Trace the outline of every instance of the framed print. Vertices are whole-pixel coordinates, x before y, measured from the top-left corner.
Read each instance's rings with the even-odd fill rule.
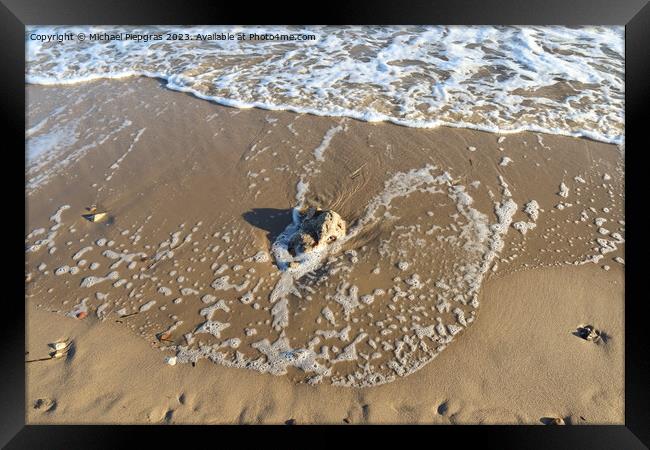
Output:
[[[639,115],[644,99],[648,8],[643,1],[613,5],[532,3],[526,12],[508,3],[463,2],[416,7],[332,5],[322,17],[297,17],[295,8],[279,19],[210,6],[182,7],[167,1],[153,8],[125,7],[5,3],[2,16],[7,31],[5,120],[24,149],[24,181],[7,182],[25,202],[23,299],[6,331],[3,439],[10,449],[41,445],[116,446],[129,441],[119,425],[124,425],[202,425],[362,425],[482,425],[486,427],[435,427],[436,433],[491,435],[501,448],[541,447],[644,448],[647,443],[647,354],[639,294],[641,250],[627,244],[629,226],[638,240],[639,208],[633,205],[642,187]],[[8,161],[6,173],[19,173]]]

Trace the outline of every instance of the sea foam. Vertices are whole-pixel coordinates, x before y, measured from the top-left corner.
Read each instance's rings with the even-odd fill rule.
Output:
[[[624,116],[624,41],[622,27],[529,27],[477,26],[289,27],[161,27],[102,27],[28,27],[26,32],[27,58],[26,80],[37,85],[71,84],[107,78],[118,79],[133,76],[146,76],[165,80],[167,87],[228,106],[242,108],[257,107],[272,110],[287,110],[324,116],[344,116],[366,121],[386,121],[412,127],[456,126],[503,133],[529,131],[584,137],[611,143],[623,144]],[[316,36],[315,40],[289,41],[105,41],[93,40],[65,42],[65,51],[60,51],[60,45],[28,39],[32,33],[53,34],[67,31],[90,33],[156,33],[181,32],[194,36],[198,33],[302,33]],[[48,141],[64,142],[66,134],[47,136]],[[33,142],[33,152],[40,152],[41,143]],[[257,62],[252,65],[247,63],[253,53]]]

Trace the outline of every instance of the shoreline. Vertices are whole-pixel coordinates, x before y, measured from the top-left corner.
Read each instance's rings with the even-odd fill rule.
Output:
[[[351,111],[337,114],[310,109],[300,109],[300,107],[288,105],[276,105],[260,103],[246,103],[224,97],[215,97],[207,96],[198,91],[180,86],[170,87],[169,77],[159,74],[127,73],[122,75],[109,76],[99,75],[80,80],[48,82],[43,80],[31,82],[27,81],[25,86],[63,88],[91,83],[130,81],[132,79],[142,78],[154,81],[170,91],[189,95],[197,99],[209,102],[220,107],[232,108],[245,110],[250,109],[278,113],[287,112],[293,114],[335,119],[347,119],[370,124],[389,124],[407,128],[430,130],[438,128],[463,129],[500,135],[514,135],[522,133],[539,133],[550,136],[560,136],[570,138],[585,139],[601,144],[624,146],[624,137],[607,139],[594,137],[593,133],[581,132],[572,133],[557,129],[551,130],[533,126],[511,129],[501,129],[484,127],[474,123],[430,122],[418,124],[388,116],[364,119],[364,114]]]
[[[622,345],[624,246],[624,235],[623,158],[616,146],[582,139],[532,133],[506,135],[455,128],[419,129],[256,109],[230,109],[170,90],[155,80],[141,78],[120,82],[103,81],[69,88],[28,87],[32,128],[39,123],[35,136],[62,141],[62,154],[41,164],[45,184],[29,193],[27,227],[28,308],[39,323],[57,336],[45,336],[32,329],[27,335],[51,342],[69,332],[80,333],[79,351],[70,362],[31,363],[36,397],[54,398],[60,406],[47,413],[30,410],[29,421],[91,420],[99,410],[112,420],[161,421],[173,409],[170,421],[236,422],[235,415],[246,422],[282,423],[286,420],[338,423],[348,415],[351,422],[454,422],[540,423],[541,414],[558,414],[577,424],[581,415],[590,423],[622,423]],[[296,349],[312,336],[330,332],[320,310],[327,304],[336,312],[336,333],[347,323],[352,329],[339,336],[344,346],[366,334],[388,349],[394,342],[379,332],[390,327],[398,335],[427,324],[434,319],[423,311],[456,321],[445,304],[429,304],[423,293],[444,289],[430,274],[452,282],[458,268],[477,263],[473,248],[484,249],[480,239],[466,250],[458,244],[498,219],[497,206],[509,199],[517,206],[511,222],[522,223],[522,232],[508,225],[505,245],[485,275],[476,306],[457,303],[474,322],[420,370],[386,384],[362,389],[304,385],[304,373],[292,366],[282,377],[219,366],[208,361],[166,366],[157,336],[166,329],[173,330],[173,346],[182,345],[210,313],[229,323],[224,336],[200,336],[200,342],[254,358],[249,344],[278,338],[270,325],[276,316],[266,298],[278,276],[272,262],[256,263],[253,256],[265,252],[290,220],[290,210],[300,195],[299,183],[307,183],[307,201],[316,207],[335,208],[351,225],[370,217],[371,221],[339,255],[323,282],[305,280],[303,299],[289,298],[286,332]],[[158,417],[161,405],[138,399],[150,409],[146,414],[132,403],[147,389],[143,380],[126,380],[128,372],[142,373],[136,361],[144,353],[127,354],[122,376],[112,373],[106,380],[128,414],[123,418],[109,405],[93,410],[94,394],[78,394],[88,387],[75,373],[108,369],[120,359],[118,352],[105,347],[107,361],[94,363],[80,349],[98,345],[109,336],[122,347],[149,349],[147,373],[160,372],[169,395],[180,378],[167,378],[172,371],[239,380],[211,387],[221,392],[244,392],[256,385],[272,385],[277,399],[265,406],[260,398],[233,399],[221,411],[204,405],[203,413],[190,416],[171,406]],[[352,310],[358,322],[349,321],[332,296],[349,282],[363,294],[379,287],[395,295],[418,272],[426,288],[406,285],[412,304],[384,297]],[[501,379],[497,366],[528,380],[512,384],[516,397],[526,398],[520,411],[510,399],[499,399],[494,383]],[[577,351],[584,342],[570,333],[589,322],[613,337],[609,343]],[[95,202],[108,209],[111,221],[99,226],[78,219],[85,207]],[[491,375],[471,383],[435,373],[442,366],[451,374],[477,370]],[[539,386],[552,381],[532,359],[554,369],[565,388],[554,391]],[[528,344],[513,351],[510,363],[496,346],[503,326],[510,346]],[[462,209],[452,193],[458,183],[471,198],[472,215]],[[549,301],[556,310],[537,310],[563,330],[525,314]],[[301,395],[330,406],[324,417],[302,404]],[[42,315],[43,308],[70,315],[85,308],[89,314],[84,320]],[[355,362],[342,362],[333,369],[339,380],[353,373]],[[423,404],[417,394],[422,386],[445,386]],[[47,114],[60,103],[69,105],[52,127]],[[122,312],[136,313],[119,333],[114,323]],[[583,374],[583,379],[569,379],[584,366],[613,379]],[[540,206],[535,218],[522,210],[534,199]],[[61,370],[48,376],[38,365],[61,364]],[[278,406],[283,395],[293,399],[295,410]],[[425,180],[448,173],[448,182],[440,185]],[[98,287],[84,287],[85,278],[99,276]],[[555,407],[536,396],[541,391],[562,406]],[[355,398],[364,391],[375,392],[365,404]],[[492,386],[490,401],[481,400],[487,393],[476,386]],[[371,345],[362,343],[358,354],[370,356]],[[241,301],[250,281],[252,303]],[[573,295],[580,295],[579,311],[570,308]],[[335,402],[346,391],[347,411]],[[405,259],[411,268],[405,274],[396,268]],[[156,265],[132,259],[141,252]],[[215,277],[230,276],[214,290]],[[449,411],[429,418],[431,408]],[[587,289],[599,284],[607,295]],[[516,311],[515,323],[501,322]],[[398,406],[389,402],[397,398],[409,398]],[[572,359],[561,353],[572,345]],[[565,403],[558,401],[557,391],[568,397]],[[421,254],[424,245],[435,258]],[[465,362],[463,351],[476,355]],[[343,345],[324,340],[332,349]],[[594,256],[602,259],[580,266]],[[599,304],[589,305],[590,294]],[[176,255],[165,257],[166,247]]]

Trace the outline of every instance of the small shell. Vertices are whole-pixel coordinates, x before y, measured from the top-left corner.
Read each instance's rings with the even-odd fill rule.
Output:
[[[165,361],[168,365],[173,366],[177,363],[177,357],[175,356],[170,356],[165,359]]]
[[[158,337],[159,340],[170,340],[171,338],[171,333],[167,332],[162,332]]]
[[[576,331],[576,335],[585,340],[590,341],[595,341],[599,340],[600,336],[600,331],[595,329],[592,325],[580,326]]]
[[[68,351],[55,351],[51,356],[51,358],[56,359],[66,356],[67,352]]]
[[[65,349],[68,345],[69,343],[66,341],[60,341],[62,342],[57,342],[49,345],[53,348],[53,349],[57,351]]]

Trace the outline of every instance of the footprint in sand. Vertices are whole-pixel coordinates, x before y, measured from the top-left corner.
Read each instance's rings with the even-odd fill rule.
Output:
[[[370,405],[366,404],[354,404],[348,412],[346,417],[343,420],[344,423],[367,423],[369,419],[370,411]]]
[[[364,405],[362,405],[362,416],[365,422],[368,422],[369,420],[370,410],[370,406],[366,404]]]
[[[41,398],[36,400],[33,404],[33,409],[39,410],[43,412],[50,412],[55,410],[57,406],[57,401],[47,398]]]
[[[544,425],[563,425],[570,424],[570,421],[568,417],[564,418],[558,417],[544,417],[540,418],[540,420]]]

